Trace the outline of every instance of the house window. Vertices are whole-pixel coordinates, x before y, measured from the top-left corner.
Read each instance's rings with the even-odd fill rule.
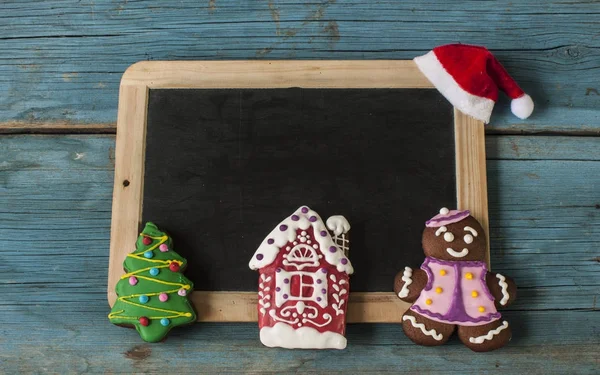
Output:
[[[291,277],[290,296],[290,300],[298,299],[299,300],[306,300],[312,298],[314,293],[314,288],[312,275],[300,274],[293,274]]]
[[[276,285],[275,294],[276,306],[278,307],[289,301],[312,301],[323,307],[327,306],[327,274],[320,271],[315,273],[299,271],[288,272],[278,268],[276,275]]]
[[[284,256],[283,264],[292,266],[299,270],[301,270],[308,266],[319,266],[319,258],[314,247],[319,245],[298,244],[292,248],[287,255]]]

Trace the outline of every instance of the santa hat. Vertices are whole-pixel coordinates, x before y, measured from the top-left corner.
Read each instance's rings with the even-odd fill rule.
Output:
[[[458,222],[464,219],[470,215],[470,211],[466,210],[463,211],[459,210],[450,210],[444,207],[445,208],[440,209],[439,214],[435,216],[431,219],[426,222],[426,227],[431,227],[435,228],[447,225]]]
[[[529,117],[535,107],[531,97],[524,92],[493,55],[484,47],[459,44],[452,44],[437,47],[423,56],[416,57],[414,61],[422,72],[452,105],[464,113],[483,121],[487,124],[495,103],[498,98],[498,89],[502,90],[512,99],[511,106],[512,113],[522,119]]]

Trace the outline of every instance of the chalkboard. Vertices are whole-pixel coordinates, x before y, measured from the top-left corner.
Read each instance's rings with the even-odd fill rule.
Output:
[[[142,221],[152,221],[169,232],[176,242],[177,251],[189,260],[186,276],[193,280],[197,290],[256,291],[256,272],[249,270],[248,263],[265,236],[282,220],[304,203],[326,217],[334,214],[344,214],[352,225],[350,257],[355,269],[351,287],[353,291],[389,291],[400,265],[419,265],[423,258],[420,242],[424,223],[443,206],[456,207],[454,122],[452,107],[436,90],[422,89],[225,89],[151,90],[149,94]]]
[[[113,249],[114,238],[124,231],[118,224],[129,206],[135,212],[137,225],[151,220],[173,237],[177,252],[188,259],[186,275],[195,283],[194,302],[199,310],[199,320],[252,320],[257,286],[257,273],[248,269],[248,262],[266,235],[282,220],[302,205],[308,205],[324,218],[334,215],[344,215],[352,225],[349,257],[356,271],[351,279],[351,296],[360,296],[356,305],[374,303],[383,296],[389,303],[394,275],[406,265],[418,266],[424,257],[420,243],[424,223],[442,207],[461,207],[461,192],[466,191],[460,182],[460,137],[454,109],[437,91],[419,84],[390,85],[371,82],[365,72],[330,79],[338,84],[314,82],[304,74],[288,84],[273,83],[268,74],[260,82],[248,84],[248,76],[237,72],[229,83],[206,85],[205,73],[195,85],[173,78],[163,83],[164,67],[153,77],[142,77],[144,91],[133,94],[143,106],[142,114],[123,108],[120,100],[117,143],[115,193],[111,239],[111,268],[114,257],[123,259],[132,245],[117,250]],[[398,311],[383,311],[378,318],[355,317],[356,321],[385,321]],[[240,310],[235,314],[223,313],[223,301],[214,297],[228,296],[229,309]],[[119,152],[136,155],[137,147],[141,153],[125,164]],[[132,192],[135,205],[118,195]],[[132,130],[131,122],[144,122],[137,132]],[[127,72],[122,81],[121,100],[127,83]],[[241,85],[230,84],[237,74]],[[135,242],[138,228],[128,237]],[[333,74],[331,70],[324,68],[320,73]],[[349,321],[353,311],[350,298]],[[122,129],[132,134],[125,138]]]

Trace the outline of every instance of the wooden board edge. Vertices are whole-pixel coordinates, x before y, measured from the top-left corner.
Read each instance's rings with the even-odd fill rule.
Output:
[[[127,254],[133,250],[137,239],[140,226],[142,209],[146,124],[148,89],[145,85],[121,85],[119,93],[119,104],[115,153],[115,164],[111,224],[110,247],[107,290],[109,305],[112,307],[117,298],[115,287],[123,272],[122,264]]]
[[[190,298],[196,310],[199,322],[258,322],[257,292],[226,292],[194,291]],[[347,317],[347,323],[401,323],[401,316],[411,305],[402,301],[392,292],[351,292],[349,298]]]
[[[241,60],[239,61],[145,61],[134,64],[127,69],[122,78],[121,85],[143,85],[152,89],[163,88],[279,88],[299,87],[306,88],[434,88],[412,60],[257,60]]]
[[[381,60],[377,61],[281,61],[144,62],[135,64],[126,71],[121,82],[118,111],[115,174],[111,228],[109,269],[107,292],[110,306],[116,301],[115,287],[122,272],[122,263],[137,239],[142,214],[143,180],[148,90],[152,88],[258,88],[262,87],[369,88],[432,88],[430,84],[412,61],[400,60]],[[456,160],[457,208],[470,209],[473,215],[484,227],[488,241],[487,258],[489,264],[489,231],[484,129],[483,123],[454,109]],[[198,321],[231,322],[257,321],[256,292],[228,292],[202,291],[192,293],[191,298],[198,312]],[[350,293],[350,302],[348,306],[348,322],[399,322],[402,315],[410,305],[401,301],[391,292],[355,293]],[[380,69],[384,72],[375,76],[361,73],[372,73],[374,69]],[[236,85],[234,79],[241,82]]]
[[[485,143],[485,132],[484,123],[454,108],[455,130],[456,167],[457,209],[469,209],[473,217],[479,221],[485,231],[487,242],[486,261],[490,266],[490,245],[489,228],[487,182]]]

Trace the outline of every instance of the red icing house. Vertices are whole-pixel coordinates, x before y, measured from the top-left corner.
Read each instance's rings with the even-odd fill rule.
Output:
[[[353,268],[347,257],[349,222],[342,216],[332,216],[324,223],[318,214],[304,205],[282,222],[267,236],[256,251],[249,264],[250,268],[259,271],[258,318],[261,342],[268,347],[301,348],[312,348],[316,349],[331,348],[342,349],[346,347],[345,329],[346,311],[349,292],[349,275],[353,273]]]

